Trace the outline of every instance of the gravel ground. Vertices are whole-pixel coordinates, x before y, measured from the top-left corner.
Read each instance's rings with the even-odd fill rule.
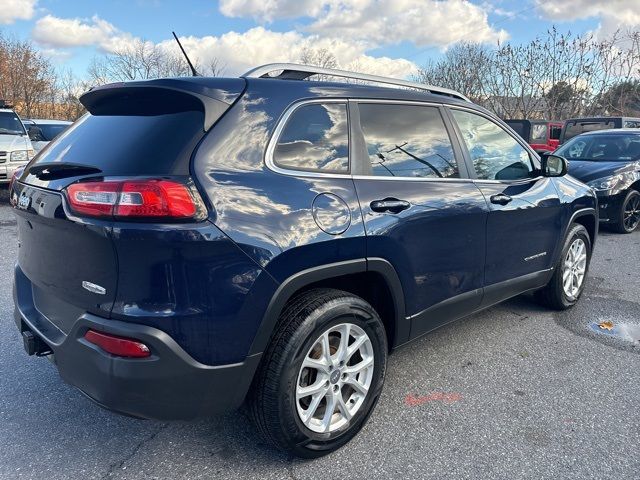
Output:
[[[593,332],[591,323],[606,320],[640,326],[640,231],[628,236],[603,233],[596,248],[586,292],[579,305],[570,312],[556,313],[539,308],[527,295],[443,328],[391,355],[385,391],[371,420],[356,439],[333,455],[314,461],[299,461],[275,451],[261,441],[243,412],[191,423],[164,423],[127,418],[104,411],[62,382],[48,360],[26,357],[12,318],[11,280],[16,251],[16,225],[9,206],[0,205],[0,343],[0,478],[115,478],[122,479],[163,478],[338,478],[361,479],[384,478],[638,478],[640,434],[640,348],[627,341]]]

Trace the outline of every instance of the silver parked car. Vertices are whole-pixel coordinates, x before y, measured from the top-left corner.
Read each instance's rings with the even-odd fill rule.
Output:
[[[27,130],[33,146],[36,152],[38,152],[52,140],[67,129],[72,123],[72,122],[61,120],[35,119],[24,119],[23,122]]]
[[[18,115],[11,108],[0,108],[0,184],[9,183],[15,171],[20,167],[26,164],[35,154],[32,144],[23,124]]]

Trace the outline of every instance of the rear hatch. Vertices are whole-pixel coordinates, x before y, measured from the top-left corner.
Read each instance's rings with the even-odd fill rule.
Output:
[[[167,221],[167,217],[147,198],[174,201],[177,193],[191,199],[198,208],[185,212],[179,197],[176,211],[170,210],[171,221],[193,220],[202,215],[204,206],[197,202],[198,195],[190,175],[190,159],[199,141],[244,89],[244,79],[202,79],[164,80],[110,85],[93,90],[82,96],[81,100],[89,112],[49,145],[29,163],[12,185],[10,195],[18,220],[19,250],[17,275],[25,281],[16,282],[17,289],[27,281],[32,292],[17,291],[18,302],[33,302],[22,309],[34,307],[66,333],[84,311],[108,317],[112,309],[118,285],[118,260],[112,236],[113,227],[133,220],[137,222]]]

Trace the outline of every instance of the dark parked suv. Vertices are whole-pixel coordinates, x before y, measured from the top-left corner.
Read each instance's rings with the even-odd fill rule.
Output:
[[[63,378],[103,407],[133,416],[160,419],[186,419],[232,410],[246,401],[259,430],[278,447],[304,457],[320,456],[341,447],[361,429],[381,395],[388,352],[438,327],[526,291],[535,291],[541,301],[557,310],[573,306],[582,293],[597,229],[597,200],[590,188],[566,176],[566,160],[552,155],[540,159],[526,143],[497,118],[454,91],[388,79],[287,64],[260,67],[239,78],[185,78],[113,84],[91,90],[80,99],[90,112],[54,141],[15,178],[10,195],[18,220],[20,255],[15,270],[15,319],[29,354],[50,355]],[[316,73],[411,87],[406,89],[302,80]]]

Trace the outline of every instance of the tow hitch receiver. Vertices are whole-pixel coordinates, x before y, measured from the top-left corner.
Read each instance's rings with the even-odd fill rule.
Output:
[[[23,342],[24,348],[27,354],[31,356],[34,355],[40,356],[47,355],[53,353],[49,346],[38,337],[32,332],[28,330],[22,331]]]

